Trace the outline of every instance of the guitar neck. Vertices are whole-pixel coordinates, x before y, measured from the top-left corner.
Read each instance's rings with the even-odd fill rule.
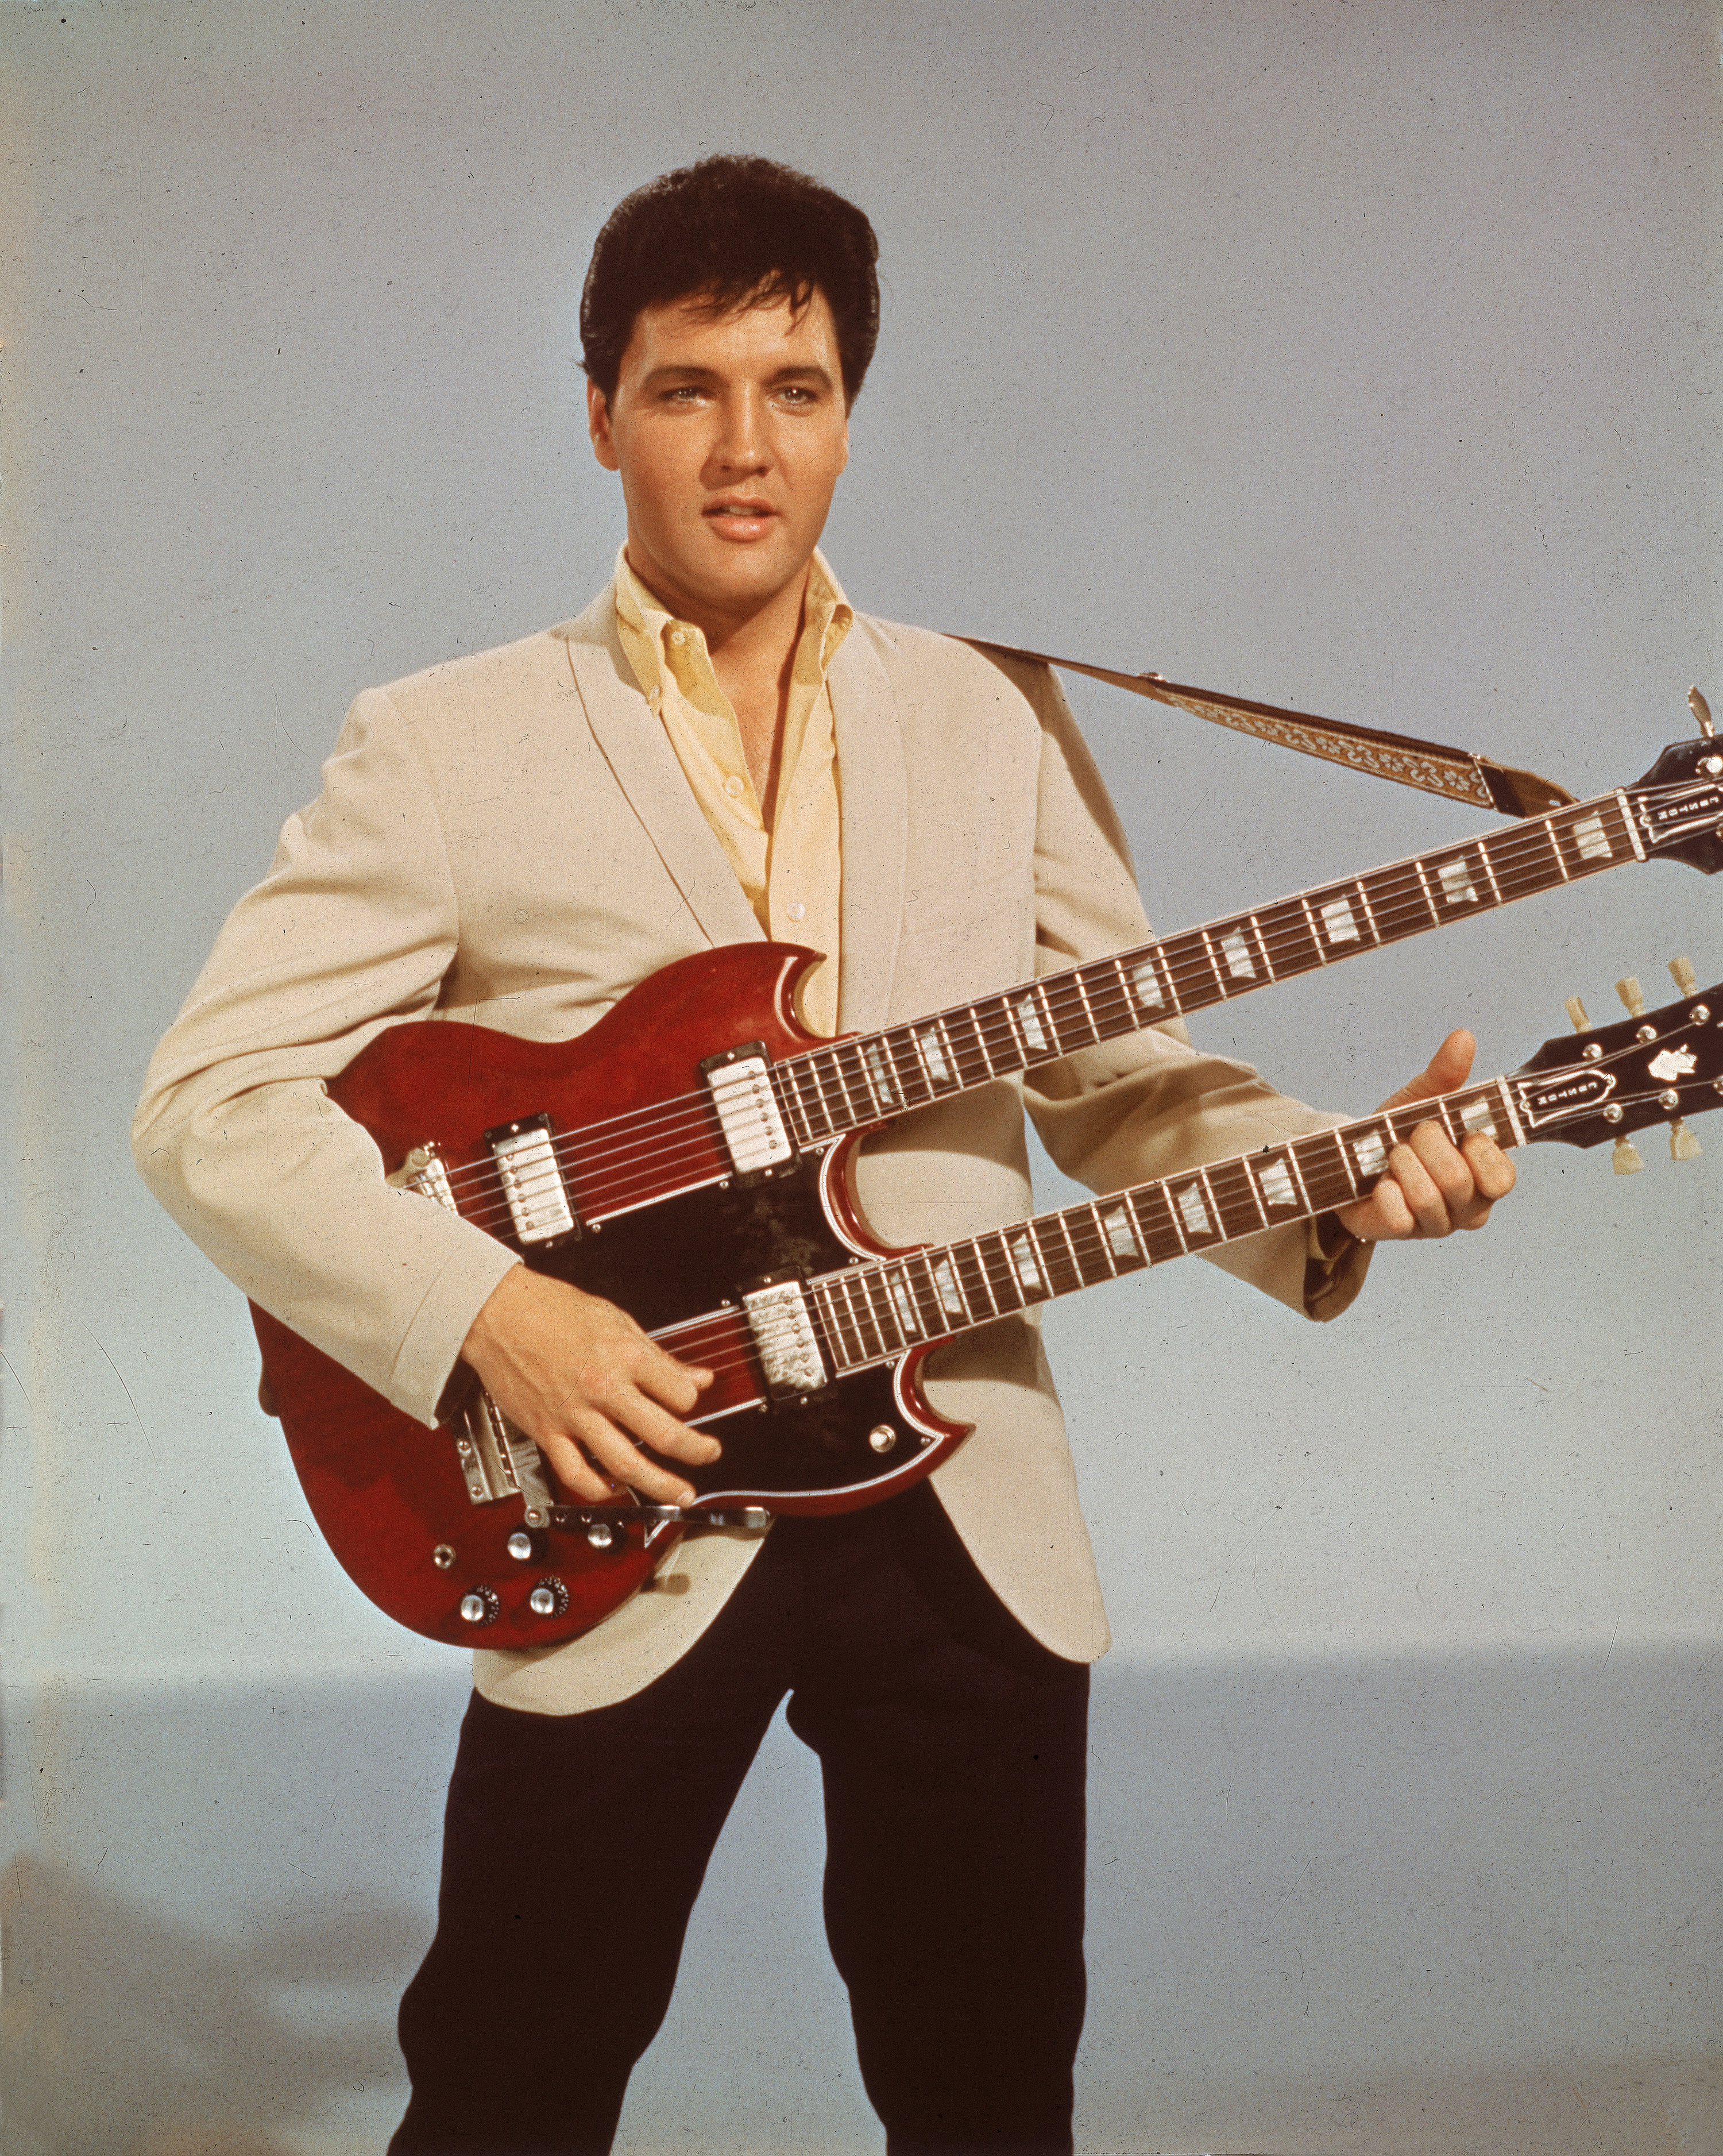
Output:
[[[1266,986],[1649,855],[1635,824],[1638,789],[1618,791],[1517,824],[1507,830],[1398,862],[1095,961],[931,1016],[803,1051],[772,1066],[778,1103],[800,1146],[809,1148],[901,1112]]]
[[[1531,1142],[1503,1077],[1429,1100],[1060,1209],[970,1239],[833,1274],[809,1282],[808,1289],[840,1375],[896,1358],[908,1350],[1143,1268],[1332,1210],[1365,1194],[1382,1175],[1390,1151],[1423,1121],[1438,1120],[1456,1143],[1474,1132],[1487,1132],[1505,1149]]]

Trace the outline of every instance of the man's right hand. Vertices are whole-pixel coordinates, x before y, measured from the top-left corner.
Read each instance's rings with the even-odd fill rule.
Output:
[[[686,1506],[697,1494],[690,1484],[638,1450],[642,1442],[670,1459],[705,1465],[720,1456],[719,1443],[676,1419],[690,1413],[713,1378],[711,1371],[683,1363],[665,1353],[623,1311],[603,1299],[517,1265],[499,1283],[473,1322],[461,1353],[503,1413],[541,1448],[559,1481],[576,1496],[602,1503],[626,1485],[652,1502]]]

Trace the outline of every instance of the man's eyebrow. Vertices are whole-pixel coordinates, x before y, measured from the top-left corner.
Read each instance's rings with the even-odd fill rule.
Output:
[[[715,383],[724,379],[723,371],[693,363],[664,362],[644,376],[642,386],[648,388],[671,382],[684,383]],[[766,379],[768,384],[808,382],[834,388],[833,378],[828,370],[817,363],[789,364],[774,370]]]

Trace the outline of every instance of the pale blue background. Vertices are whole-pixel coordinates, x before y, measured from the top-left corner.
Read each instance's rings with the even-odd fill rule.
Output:
[[[371,1612],[323,1553],[274,1430],[255,1413],[245,1311],[132,1179],[122,1135],[148,1052],[361,686],[572,614],[608,571],[619,511],[581,428],[574,304],[593,232],[626,187],[710,148],[753,147],[817,170],[866,206],[883,240],[886,324],[827,547],[859,604],[1477,747],[1587,793],[1632,781],[1680,733],[1690,680],[1723,699],[1717,597],[1718,11],[1677,0],[997,5],[626,4],[8,5],[0,6],[8,1107],[0,1845],[8,2156],[330,2156],[380,2148],[398,2108],[392,2001],[426,1938],[462,1665]],[[1092,2000],[1079,2123],[1087,2151],[1720,2148],[1718,1125],[1702,1162],[1616,1181],[1604,1154],[1522,1154],[1523,1191],[1484,1240],[1382,1255],[1358,1310],[1318,1332],[1195,1265],[1082,1298],[1049,1317],[1119,1642],[1096,1683]],[[668,2030],[637,2078],[620,2145],[636,2152],[874,2148],[818,1925],[817,1784],[780,1732],[722,1845]],[[1581,992],[1601,1023],[1625,970],[1661,999],[1672,952],[1723,974],[1717,886],[1664,865],[1620,873],[1208,1015],[1198,1029],[1326,1106],[1367,1109],[1463,1021],[1492,1070],[1523,1061]],[[1268,749],[1079,682],[1074,698],[1128,822],[1156,920],[1172,928],[1489,826],[1479,814]],[[627,1923],[627,1841],[595,1871],[593,1922]]]

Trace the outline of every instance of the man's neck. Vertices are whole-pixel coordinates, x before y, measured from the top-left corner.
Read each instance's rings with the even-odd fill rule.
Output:
[[[662,606],[703,632],[716,680],[735,711],[754,791],[768,822],[772,820],[794,655],[802,629],[811,562],[799,575],[754,610],[731,612],[695,603],[643,571],[630,547],[626,557],[633,574]]]

